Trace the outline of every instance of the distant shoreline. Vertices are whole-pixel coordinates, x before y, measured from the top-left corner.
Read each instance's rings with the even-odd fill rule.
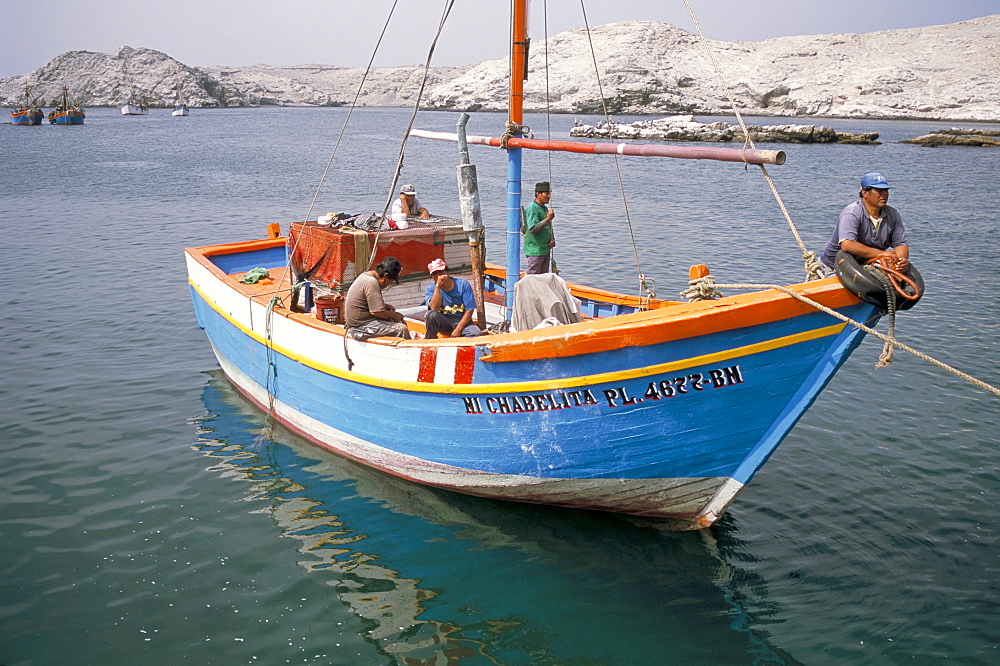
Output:
[[[789,115],[771,115],[754,112],[741,113],[742,118],[760,118],[788,124],[794,122],[798,124],[817,125],[823,120],[882,121],[936,122],[953,123],[1000,124],[1000,119],[970,119],[933,117],[895,116]],[[253,110],[286,109],[350,109],[349,105],[307,105],[286,104],[280,105],[190,107],[192,111],[202,112],[236,110],[240,109]],[[427,108],[420,111],[426,113],[436,112],[449,113],[507,113],[504,109],[481,109],[470,112],[460,109]],[[651,118],[663,118],[678,114],[664,113],[622,113],[612,114],[612,118],[632,117]],[[704,117],[737,119],[735,113],[712,112],[699,113],[684,114]],[[355,109],[401,109],[412,110],[412,107],[393,105],[363,105]],[[601,114],[552,111],[552,115],[602,118]],[[87,105],[86,109],[119,109],[120,105]],[[151,106],[149,111],[173,111],[174,105],[158,107]],[[525,110],[525,115],[544,115],[545,111],[535,111]]]

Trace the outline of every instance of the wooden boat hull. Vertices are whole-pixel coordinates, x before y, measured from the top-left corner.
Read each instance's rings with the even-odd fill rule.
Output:
[[[45,114],[40,109],[21,109],[10,113],[11,124],[25,126],[36,126],[41,124]]]
[[[669,307],[546,329],[467,339],[427,341],[376,340],[344,343],[343,328],[279,308],[268,311],[269,295],[255,295],[232,276],[262,265],[279,274],[286,258],[283,239],[187,250],[189,282],[197,316],[227,377],[243,392],[274,417],[325,448],[400,477],[473,495],[656,517],[676,521],[674,527],[697,528],[712,524],[771,454],[863,337],[863,333],[780,292],[772,291]],[[860,302],[832,279],[794,287],[857,320],[877,318],[878,308]]]
[[[82,111],[71,111],[67,112],[50,112],[49,119],[50,124],[59,125],[84,125],[85,115]]]

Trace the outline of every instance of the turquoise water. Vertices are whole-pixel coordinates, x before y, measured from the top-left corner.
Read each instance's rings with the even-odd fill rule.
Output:
[[[347,111],[343,109],[193,110],[191,117],[122,117],[113,109],[94,109],[83,127],[0,127],[0,254],[7,278],[0,327],[4,381],[0,386],[0,663],[633,664],[659,663],[794,664],[997,663],[1000,638],[998,565],[1000,400],[901,351],[889,369],[874,369],[882,343],[867,339],[716,527],[698,533],[670,533],[625,517],[487,501],[414,486],[339,460],[281,429],[271,430],[224,380],[191,311],[181,248],[264,235],[265,224],[303,219]],[[768,168],[808,247],[820,251],[841,208],[856,197],[859,175],[884,170],[910,233],[913,259],[928,283],[927,297],[898,320],[898,336],[908,344],[991,383],[1000,385],[998,150],[926,148],[894,143],[951,123],[829,120],[837,130],[882,132],[882,146],[786,146],[788,164]],[[676,297],[692,263],[707,263],[721,282],[794,281],[803,276],[797,247],[759,171],[726,164],[632,158],[620,160],[637,251],[633,250],[612,160],[553,155],[525,154],[525,179],[553,181],[558,263],[565,278],[635,293],[636,257],[662,297]],[[361,108],[342,144],[315,212],[381,210],[408,112]],[[414,182],[431,211],[454,214],[456,146],[413,139],[400,182]],[[475,147],[493,261],[501,261],[505,168],[500,151]],[[415,125],[440,131],[454,128],[455,114],[427,112]],[[496,114],[474,114],[470,134],[499,133]],[[555,117],[554,138],[565,138],[573,117]],[[536,136],[544,136],[545,118],[531,117]]]

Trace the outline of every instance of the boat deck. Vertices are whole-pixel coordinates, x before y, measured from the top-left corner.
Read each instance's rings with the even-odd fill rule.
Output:
[[[281,312],[291,319],[317,327],[329,329],[341,336],[345,330],[343,325],[329,323],[317,317],[314,310],[309,312],[296,312],[302,308],[291,306],[291,270],[270,270],[271,276],[252,284],[240,282],[246,272],[242,271],[227,274],[226,280],[236,289],[255,301],[266,306],[275,295],[279,295]],[[641,309],[639,299],[613,292],[567,283],[573,296],[581,301],[581,320],[593,320],[635,312]],[[407,280],[385,290],[385,301],[393,304],[405,317],[410,330],[423,335],[425,331],[424,316],[427,310],[424,301],[425,290],[430,281],[429,277],[417,280]],[[484,282],[483,296],[486,309],[486,322],[488,326],[496,324],[503,320],[504,295],[503,289],[504,275],[502,267],[488,264]],[[656,309],[681,304],[678,302],[654,299],[648,304],[647,309]],[[471,272],[455,272],[454,276],[472,281]]]

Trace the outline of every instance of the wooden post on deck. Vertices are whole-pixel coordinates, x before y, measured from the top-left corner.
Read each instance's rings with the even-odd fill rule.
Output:
[[[457,124],[457,136],[460,154],[460,163],[457,174],[460,204],[464,231],[468,234],[472,272],[472,284],[476,305],[476,325],[485,332],[486,326],[483,287],[483,279],[485,258],[483,244],[485,239],[481,213],[476,167],[470,161],[465,127],[470,115],[463,113]]]

